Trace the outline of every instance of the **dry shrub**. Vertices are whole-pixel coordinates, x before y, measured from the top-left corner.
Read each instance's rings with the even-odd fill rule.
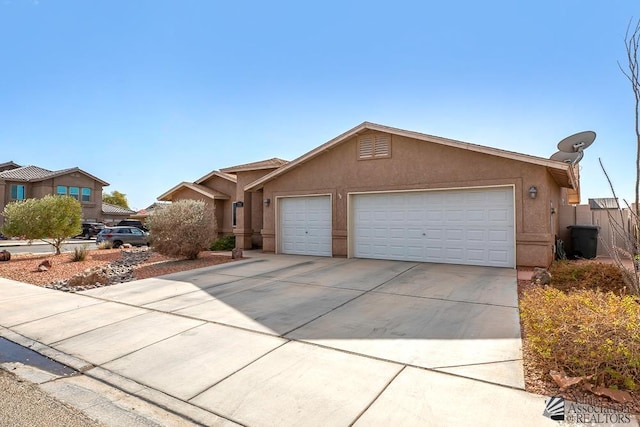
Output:
[[[599,289],[603,291],[610,291],[619,294],[626,294],[628,290],[625,283],[623,273],[617,265],[595,262],[556,261],[552,264],[549,270],[552,276],[550,285],[558,290],[568,291],[572,289]]]
[[[105,250],[112,249],[113,247],[113,243],[110,241],[102,241],[104,242],[100,242],[97,246],[99,250]]]
[[[200,251],[207,250],[214,241],[216,233],[216,222],[214,212],[214,206],[209,205],[202,201],[192,200],[180,200],[158,210],[146,220],[150,227],[151,245],[160,254],[171,257],[183,257],[189,259],[196,259]]]
[[[569,293],[550,287],[538,288],[527,290],[520,303],[522,321],[526,338],[527,344],[539,358],[540,365],[547,372],[551,370],[563,370],[571,376],[592,376],[595,382],[611,387],[632,390],[640,390],[640,303],[634,296],[618,296],[611,292],[606,293],[595,290],[576,290]]]
[[[75,262],[80,262],[85,260],[88,254],[88,249],[86,245],[81,245],[83,246],[74,248],[74,252],[72,257],[72,261]]]

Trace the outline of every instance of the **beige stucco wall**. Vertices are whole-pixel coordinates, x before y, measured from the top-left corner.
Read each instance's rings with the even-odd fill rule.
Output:
[[[214,176],[206,181],[198,184],[230,196],[231,199],[227,200],[216,200],[216,218],[218,226],[219,234],[224,235],[228,235],[233,234],[232,219],[232,200],[235,196],[236,192],[236,184],[233,182],[216,176]]]
[[[466,150],[435,144],[394,135],[392,139],[391,158],[371,160],[357,160],[357,137],[352,138],[264,185],[262,198],[270,198],[273,202],[278,197],[285,196],[315,194],[332,194],[333,256],[348,256],[347,237],[348,224],[347,211],[348,193],[359,192],[413,189],[436,189],[504,185],[513,185],[515,190],[516,264],[524,266],[549,265],[553,258],[553,247],[552,220],[557,230],[557,218],[552,218],[550,203],[557,207],[561,203],[560,190],[544,167]],[[264,209],[263,240],[263,250],[276,251],[276,208],[274,202]],[[528,190],[531,185],[538,187],[538,194],[535,200],[529,199]]]

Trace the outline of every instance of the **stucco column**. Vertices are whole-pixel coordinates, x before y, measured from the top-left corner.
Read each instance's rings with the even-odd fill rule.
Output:
[[[237,207],[236,213],[237,223],[237,228],[233,231],[236,238],[236,247],[240,249],[252,249],[252,224],[251,217],[252,205],[251,201],[252,197],[250,192],[243,192],[243,207]]]

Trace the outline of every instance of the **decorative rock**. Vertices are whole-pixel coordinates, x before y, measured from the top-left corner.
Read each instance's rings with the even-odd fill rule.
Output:
[[[232,250],[232,259],[238,259],[243,257],[243,250],[239,248],[235,248],[233,249]]]
[[[47,288],[73,293],[135,280],[133,272],[133,268],[137,265],[144,262],[150,258],[153,253],[146,248],[135,249],[122,251],[121,258],[106,266],[98,267],[91,269],[87,269],[81,273],[67,280],[60,280],[44,286]]]
[[[11,254],[10,252],[6,250],[2,250],[1,252],[0,250],[0,261],[9,261],[11,258]]]
[[[547,269],[543,268],[536,267],[535,269],[534,267],[534,273],[531,280],[534,284],[541,285],[548,285],[551,281],[552,277],[550,273]]]
[[[121,247],[123,249],[131,249],[132,247],[132,245],[128,243],[124,243]]]
[[[44,260],[38,265],[37,269],[38,271],[43,272],[48,271],[52,266],[51,261],[49,260]]]

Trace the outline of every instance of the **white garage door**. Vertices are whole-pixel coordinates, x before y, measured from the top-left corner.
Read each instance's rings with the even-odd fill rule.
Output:
[[[329,196],[311,196],[309,197],[295,197],[279,199],[280,219],[279,229],[280,245],[280,252],[287,254],[316,255],[321,256],[332,256],[331,223],[331,202]]]
[[[513,187],[490,188],[437,191],[364,194],[353,196],[353,256],[363,258],[402,260],[507,267],[515,267]]]

